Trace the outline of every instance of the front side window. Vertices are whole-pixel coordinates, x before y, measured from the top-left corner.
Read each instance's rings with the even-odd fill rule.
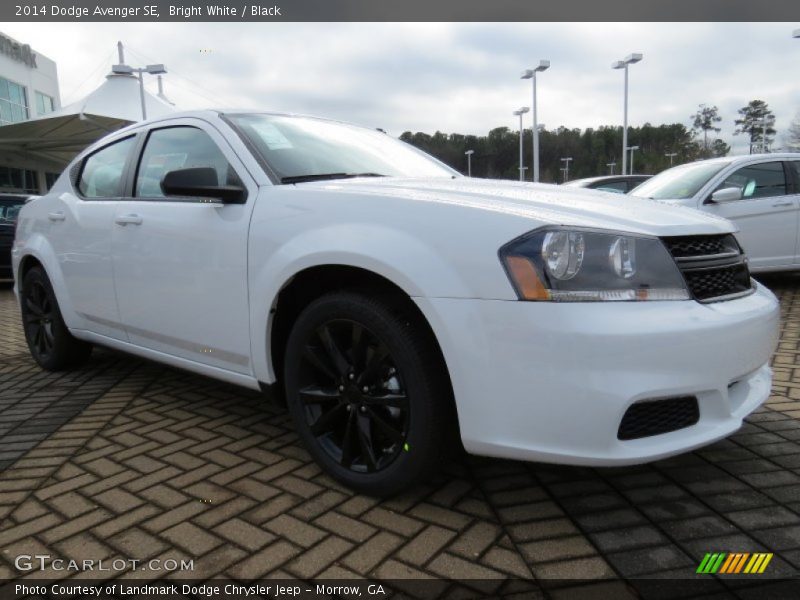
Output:
[[[6,124],[24,121],[29,118],[29,114],[27,92],[25,87],[1,77],[0,78],[0,123]]]
[[[170,171],[189,168],[210,167],[217,171],[217,185],[240,185],[239,180],[221,150],[205,131],[192,127],[180,126],[154,130],[150,133],[141,158],[136,180],[135,197],[158,198],[164,197],[160,184],[165,174]]]
[[[96,152],[85,159],[78,186],[79,191],[85,198],[108,198],[120,196],[122,189],[122,178],[127,158],[134,144],[134,137],[130,137],[114,143]]]
[[[742,199],[787,195],[787,184],[783,164],[779,162],[770,162],[746,166],[729,175],[716,189],[737,188],[741,190]]]
[[[792,171],[793,169],[795,184],[795,189],[794,194],[800,194],[800,161],[791,161],[787,163]]]
[[[336,179],[358,176],[418,177],[451,178],[458,174],[426,154],[382,132],[337,122],[314,118],[264,114],[233,114],[227,118],[256,151],[281,183],[294,183],[317,179]]]
[[[646,181],[631,191],[631,195],[638,197],[661,200],[676,199],[686,199],[691,198],[717,174],[729,164],[728,162],[698,162],[674,167],[662,172]]]

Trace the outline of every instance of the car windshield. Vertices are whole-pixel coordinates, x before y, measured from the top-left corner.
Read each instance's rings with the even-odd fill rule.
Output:
[[[693,197],[710,179],[730,163],[724,162],[701,162],[683,165],[666,170],[644,182],[628,194],[634,196],[652,199],[685,199]]]
[[[0,222],[11,223],[15,222],[22,206],[22,204],[13,203],[0,203]]]
[[[459,174],[426,154],[380,131],[314,118],[261,114],[236,114],[226,116],[257,152],[280,183],[294,183],[355,177],[428,177],[451,178]]]

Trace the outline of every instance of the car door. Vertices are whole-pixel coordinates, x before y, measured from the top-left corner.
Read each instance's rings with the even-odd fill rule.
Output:
[[[120,201],[115,215],[112,240],[115,282],[121,318],[133,344],[206,365],[246,374],[251,373],[247,273],[247,245],[249,221],[257,192],[255,184],[220,133],[207,123],[194,119],[183,119],[150,130],[142,139],[138,163],[128,182],[129,197]],[[248,198],[245,204],[221,204],[198,198],[164,197],[159,182],[168,171],[192,167],[214,167],[220,184],[240,182],[248,189]]]
[[[787,171],[791,179],[792,193],[794,201],[798,204],[798,215],[800,215],[800,160],[786,161]],[[794,265],[800,265],[800,216],[798,219],[798,232],[795,251]]]
[[[126,340],[126,333],[121,326],[114,286],[111,247],[113,217],[122,192],[125,174],[133,154],[137,136],[131,135],[113,142],[93,152],[80,162],[70,190],[60,194],[48,194],[38,201],[48,203],[46,209],[47,219],[44,224],[47,229],[47,237],[55,254],[67,296],[64,303],[71,306],[80,321],[68,325],[121,340]]]
[[[741,190],[741,199],[722,203],[707,203],[704,207],[707,211],[734,221],[741,231],[736,236],[747,253],[752,269],[768,269],[788,266],[793,263],[797,244],[798,214],[798,197],[792,194],[791,182],[784,163],[777,160],[746,165],[725,176],[713,191],[734,187]]]

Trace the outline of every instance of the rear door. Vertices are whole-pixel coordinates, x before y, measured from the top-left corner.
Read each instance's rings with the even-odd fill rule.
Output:
[[[48,194],[36,202],[47,202],[47,219],[44,226],[48,228],[47,238],[51,243],[63,276],[64,286],[73,309],[82,322],[70,323],[72,327],[84,329],[117,339],[126,340],[126,334],[121,326],[115,293],[111,255],[111,240],[113,216],[121,195],[126,171],[133,153],[136,139],[135,134],[111,143],[89,155],[81,163],[71,191],[58,195]]]
[[[797,243],[798,216],[798,197],[794,195],[787,166],[781,161],[771,161],[744,166],[727,175],[715,190],[733,187],[740,188],[742,195],[741,199],[718,204],[710,203],[703,206],[706,211],[733,220],[740,230],[737,237],[748,256],[752,268],[759,269],[770,269],[791,266],[794,262]]]
[[[180,119],[149,131],[144,138],[137,165],[129,184],[131,195],[118,204],[113,227],[113,250],[114,272],[121,317],[131,342],[143,347],[206,365],[246,374],[251,374],[248,286],[247,281],[247,243],[250,217],[257,193],[257,186],[221,134],[211,125],[196,119]],[[165,197],[160,188],[161,179],[168,171],[193,167],[214,167],[220,184],[241,182],[248,190],[248,198],[245,204],[216,204],[196,198]]]
[[[800,160],[786,161],[787,171],[791,180],[793,197],[795,202],[798,206],[798,214],[800,215]],[[794,265],[800,265],[800,217],[798,219],[798,230],[795,253]]]

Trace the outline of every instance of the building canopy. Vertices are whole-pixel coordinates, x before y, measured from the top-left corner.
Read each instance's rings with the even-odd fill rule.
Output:
[[[107,134],[142,119],[142,111],[139,80],[135,75],[111,72],[100,86],[80,100],[42,117],[26,121],[0,126],[0,152],[18,153],[63,166],[86,147]],[[170,103],[144,90],[144,99],[148,118],[162,116],[176,110]]]

